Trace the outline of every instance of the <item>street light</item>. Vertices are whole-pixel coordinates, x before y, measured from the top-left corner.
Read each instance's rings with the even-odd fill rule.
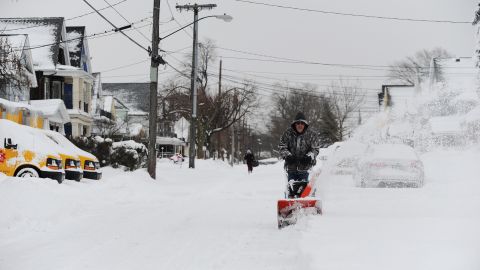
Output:
[[[208,18],[216,18],[222,20],[226,22],[231,22],[233,19],[233,17],[229,15],[225,14],[221,15],[211,15],[203,17],[192,22],[182,27],[163,37],[160,37],[159,39],[160,41],[167,38],[168,37],[196,23],[201,20]]]
[[[190,130],[190,134],[189,138],[190,140],[189,155],[189,168],[195,168],[195,160],[196,150],[195,148],[196,134],[197,104],[197,79],[198,51],[198,21],[208,18],[213,17],[229,22],[233,19],[231,16],[225,14],[221,15],[214,15],[203,17],[198,20],[198,10],[194,8],[194,18],[193,25],[194,23],[193,44],[192,65],[191,84],[192,106],[192,110]],[[182,29],[176,30],[178,31]]]

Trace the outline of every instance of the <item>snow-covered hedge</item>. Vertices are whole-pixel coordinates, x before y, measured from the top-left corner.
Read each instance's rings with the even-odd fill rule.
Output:
[[[123,166],[133,171],[134,170],[146,166],[147,156],[147,148],[142,144],[136,142],[132,140],[126,141],[116,142],[112,144],[111,164],[114,168],[119,167],[119,165]]]
[[[94,137],[96,138],[79,137],[71,140],[76,146],[96,156],[99,159],[101,167],[108,166],[111,164],[110,160],[112,144],[112,139],[104,139],[98,136]]]
[[[109,137],[105,139],[99,136],[91,138],[81,137],[73,139],[72,142],[80,148],[93,154],[98,158],[102,167],[110,165],[115,168],[122,166],[130,170],[134,170],[142,167],[146,167],[147,155],[148,152],[146,146],[133,140],[117,142],[113,142]]]

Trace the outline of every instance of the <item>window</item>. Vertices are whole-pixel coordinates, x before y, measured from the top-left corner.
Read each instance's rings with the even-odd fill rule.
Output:
[[[88,104],[89,96],[88,85],[85,81],[83,84],[83,97],[84,107],[84,111],[88,113]]]
[[[62,99],[62,82],[58,81],[54,81],[52,82],[52,86],[51,93],[52,93],[50,98],[55,99]]]
[[[45,78],[44,83],[44,98],[46,99],[50,99],[50,80],[47,78]]]
[[[27,127],[30,123],[30,111],[24,109],[23,108],[21,112],[22,114],[22,123],[23,125],[27,125]]]

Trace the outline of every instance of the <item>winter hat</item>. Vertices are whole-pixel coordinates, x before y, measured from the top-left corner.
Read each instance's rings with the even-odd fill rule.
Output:
[[[302,112],[298,112],[296,115],[294,120],[291,125],[294,130],[295,128],[295,123],[299,122],[303,122],[305,125],[305,129],[309,126],[308,122],[305,116]]]

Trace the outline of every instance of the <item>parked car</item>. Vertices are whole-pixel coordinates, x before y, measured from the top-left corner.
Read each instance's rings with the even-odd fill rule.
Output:
[[[422,187],[424,182],[424,168],[423,163],[413,148],[407,145],[401,144],[379,144],[375,145],[370,145],[363,156],[358,162],[354,176],[357,187]]]
[[[359,142],[353,141],[346,141],[341,144],[330,156],[327,161],[327,165],[330,173],[334,174],[345,175],[353,174],[356,165],[361,155],[363,154],[367,147],[367,145]]]
[[[331,145],[325,148],[320,148],[319,151],[318,159],[324,161],[328,159],[337,149],[341,147],[342,143],[343,142],[336,142]]]
[[[100,180],[102,176],[102,173],[100,169],[100,164],[98,159],[92,154],[81,149],[76,146],[64,136],[57,132],[44,130],[43,132],[50,138],[56,142],[63,148],[66,149],[75,154],[79,157],[81,169],[83,170],[83,177],[89,179]]]
[[[33,128],[18,124],[10,120],[0,119],[0,172],[9,176],[24,177],[31,177],[50,178],[56,180],[61,184],[65,177],[65,172],[62,167],[62,159],[57,151],[57,146],[43,135],[39,129]]]
[[[58,152],[63,162],[63,167],[65,171],[65,178],[71,180],[80,181],[83,177],[83,171],[81,165],[80,159],[76,152],[68,148],[62,146],[58,139],[54,138],[56,137],[51,134],[55,131],[44,130],[40,130],[48,139],[58,146],[57,152]]]

